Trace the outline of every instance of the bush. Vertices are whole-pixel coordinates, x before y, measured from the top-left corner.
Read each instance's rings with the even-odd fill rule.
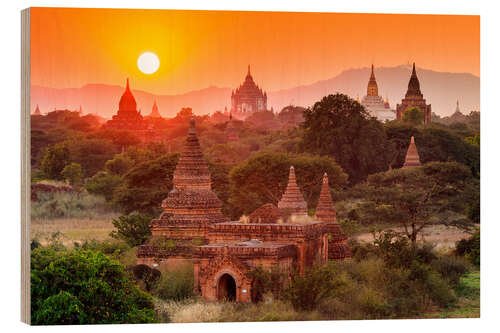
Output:
[[[441,276],[444,279],[453,287],[457,287],[460,281],[460,278],[469,271],[469,270],[466,264],[456,258],[443,256],[437,259],[432,262],[432,266]]]
[[[194,291],[194,276],[193,267],[191,264],[187,264],[177,269],[163,272],[160,279],[152,290],[152,294],[164,300],[174,300],[179,301],[191,297]]]
[[[132,273],[137,282],[143,282],[145,287],[146,291],[151,291],[156,284],[159,280],[161,276],[161,272],[159,270],[151,268],[146,265],[141,264],[133,266],[129,269]]]
[[[59,324],[147,323],[154,321],[154,314],[152,297],[141,291],[128,277],[123,266],[114,260],[99,252],[79,249],[68,251],[56,251],[52,249],[38,248],[32,251],[31,262],[31,303],[32,325]]]
[[[456,243],[456,253],[460,256],[464,256],[470,260],[475,266],[480,266],[480,232],[478,229],[471,238],[467,239],[462,239]]]
[[[110,236],[114,238],[123,240],[132,247],[144,244],[151,235],[151,231],[149,227],[149,222],[153,217],[148,215],[138,214],[133,214],[125,216],[121,216],[117,219],[113,219],[112,222],[114,226],[117,230],[111,231]]]
[[[116,188],[117,188],[123,184],[123,180],[120,176],[103,171],[100,171],[90,178],[86,180],[85,188],[88,192],[92,194],[104,196],[107,202],[110,202],[113,198],[113,194]]]
[[[343,282],[337,278],[338,273],[333,265],[328,265],[326,266],[316,266],[306,270],[304,275],[299,274],[296,272],[292,277],[289,287],[285,289],[283,294],[285,299],[290,301],[295,309],[310,311],[314,309],[321,301],[330,296],[340,287],[343,286]]]

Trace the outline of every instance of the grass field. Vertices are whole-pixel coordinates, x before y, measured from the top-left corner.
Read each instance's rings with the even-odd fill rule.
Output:
[[[109,234],[114,228],[112,224],[112,217],[107,218],[91,219],[64,218],[58,219],[33,219],[31,222],[31,239],[37,238],[42,244],[46,243],[55,236],[56,236],[62,241],[65,246],[71,246],[75,242],[83,242],[87,240],[94,240],[101,241],[110,238]]]

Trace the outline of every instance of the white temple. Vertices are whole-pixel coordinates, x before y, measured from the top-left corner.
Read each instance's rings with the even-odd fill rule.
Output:
[[[396,114],[395,110],[391,109],[387,97],[385,103],[382,97],[378,95],[378,86],[375,77],[373,64],[371,70],[371,75],[368,83],[367,90],[367,95],[363,97],[361,103],[370,114],[374,117],[383,122],[392,120],[396,119]]]

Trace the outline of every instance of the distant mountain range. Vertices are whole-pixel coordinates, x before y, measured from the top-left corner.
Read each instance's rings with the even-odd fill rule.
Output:
[[[109,118],[117,112],[119,100],[124,90],[121,86],[101,84],[89,84],[79,88],[70,88],[58,89],[32,85],[31,90],[31,104],[33,112],[38,103],[42,114],[57,109],[78,110],[81,104],[84,113],[96,113],[103,117]],[[473,110],[480,110],[480,78],[468,73],[456,73],[438,72],[417,67],[417,74],[419,78],[422,92],[428,103],[432,104],[432,111],[441,116],[451,115],[455,110],[457,98],[459,100],[462,113],[467,114]],[[290,104],[307,107],[311,105],[326,95],[337,92],[345,93],[354,98],[362,98],[366,93],[366,88],[371,69],[367,68],[346,70],[334,77],[307,85],[298,86],[293,88],[268,92],[268,107],[273,107],[276,112]],[[207,88],[176,95],[157,95],[144,91],[132,89],[138,106],[143,115],[149,115],[155,98],[161,114],[166,117],[172,117],[183,107],[191,107],[196,114],[203,114],[212,113],[218,110],[223,110],[225,106],[230,107],[230,97],[232,88],[221,88],[213,86]],[[375,74],[377,81],[380,95],[388,98],[392,109],[404,97],[411,72],[411,67],[407,65],[375,68]],[[260,82],[258,77],[253,77],[257,84],[265,89],[265,82]]]

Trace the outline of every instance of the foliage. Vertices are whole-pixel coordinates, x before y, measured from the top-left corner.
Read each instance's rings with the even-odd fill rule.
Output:
[[[105,163],[105,169],[112,174],[120,176],[122,176],[132,167],[134,162],[129,158],[128,157],[123,155],[124,154],[116,154],[113,159],[109,160]]]
[[[76,186],[80,185],[82,178],[82,168],[80,164],[75,163],[71,163],[71,164],[66,165],[61,172],[61,174],[72,186]]]
[[[467,239],[462,239],[456,243],[456,253],[460,256],[464,256],[470,260],[475,266],[480,266],[480,233],[479,229],[474,232],[471,238]]]
[[[108,203],[113,199],[113,195],[116,188],[117,188],[123,184],[123,180],[121,176],[104,171],[100,171],[91,177],[86,180],[85,189],[90,193],[96,195],[102,195]]]
[[[259,301],[263,300],[264,295],[271,293],[275,299],[279,299],[281,296],[283,283],[285,283],[287,277],[286,273],[275,267],[272,267],[271,270],[265,269],[259,266],[249,271],[247,274],[253,281],[252,287],[253,297],[253,301]]]
[[[79,250],[56,252],[39,248],[32,251],[31,288],[31,305],[32,321],[33,325],[58,324],[93,324],[116,323],[145,323],[154,321],[154,315],[152,298],[137,288],[130,280],[122,265],[99,252]]]
[[[327,95],[320,101],[315,103],[313,107],[304,111],[305,121],[303,125],[304,131],[303,141],[305,151],[326,155],[333,156],[337,162],[348,175],[350,183],[355,184],[365,179],[370,174],[386,170],[394,154],[392,145],[388,141],[382,124],[374,118],[370,117],[366,110],[356,101],[343,94]]]
[[[424,121],[424,112],[422,111],[417,107],[413,107],[404,111],[402,118],[403,121],[406,122],[410,123],[414,125],[419,125],[423,123]]]
[[[57,143],[59,144],[52,145],[46,148],[46,151],[41,163],[41,169],[46,176],[50,179],[62,180],[63,177],[61,173],[64,168],[69,162],[69,149],[65,143]]]
[[[119,206],[126,214],[136,211],[143,213],[154,214],[159,210],[161,202],[172,188],[172,180],[174,171],[179,157],[179,153],[170,153],[156,159],[143,162],[132,168],[123,178],[125,184],[115,189],[113,202]]]
[[[366,223],[376,224],[382,221],[402,227],[408,239],[415,243],[418,235],[426,225],[433,223],[449,225],[468,230],[472,227],[472,223],[465,215],[465,206],[461,199],[467,184],[472,179],[468,168],[455,162],[431,162],[419,168],[398,169],[371,175],[366,183],[357,185],[351,192],[353,196],[363,199],[358,210],[362,212],[362,220]]]
[[[151,231],[149,227],[149,223],[153,217],[148,215],[138,214],[129,214],[131,215],[117,217],[119,218],[111,220],[116,229],[110,233],[110,236],[116,239],[119,239],[124,241],[132,247],[144,244],[151,235]]]
[[[344,285],[344,282],[338,279],[338,272],[333,264],[324,266],[315,266],[309,269],[302,275],[297,273],[293,275],[289,287],[284,292],[284,298],[291,302],[295,309],[302,310],[313,310],[321,301],[335,293],[340,288]]]
[[[294,166],[298,184],[310,208],[315,207],[321,187],[322,176],[325,172],[329,175],[329,186],[337,190],[346,185],[346,175],[333,159],[326,157],[277,153],[259,153],[233,168],[229,175],[231,190],[231,196],[229,200],[233,208],[232,217],[236,218],[242,214],[248,214],[262,205],[268,203],[277,204],[287,185],[290,166]]]
[[[162,272],[161,278],[157,283],[152,292],[155,296],[165,300],[167,299],[179,301],[192,296],[194,289],[194,279],[193,266],[190,264],[185,264],[175,269]]]

